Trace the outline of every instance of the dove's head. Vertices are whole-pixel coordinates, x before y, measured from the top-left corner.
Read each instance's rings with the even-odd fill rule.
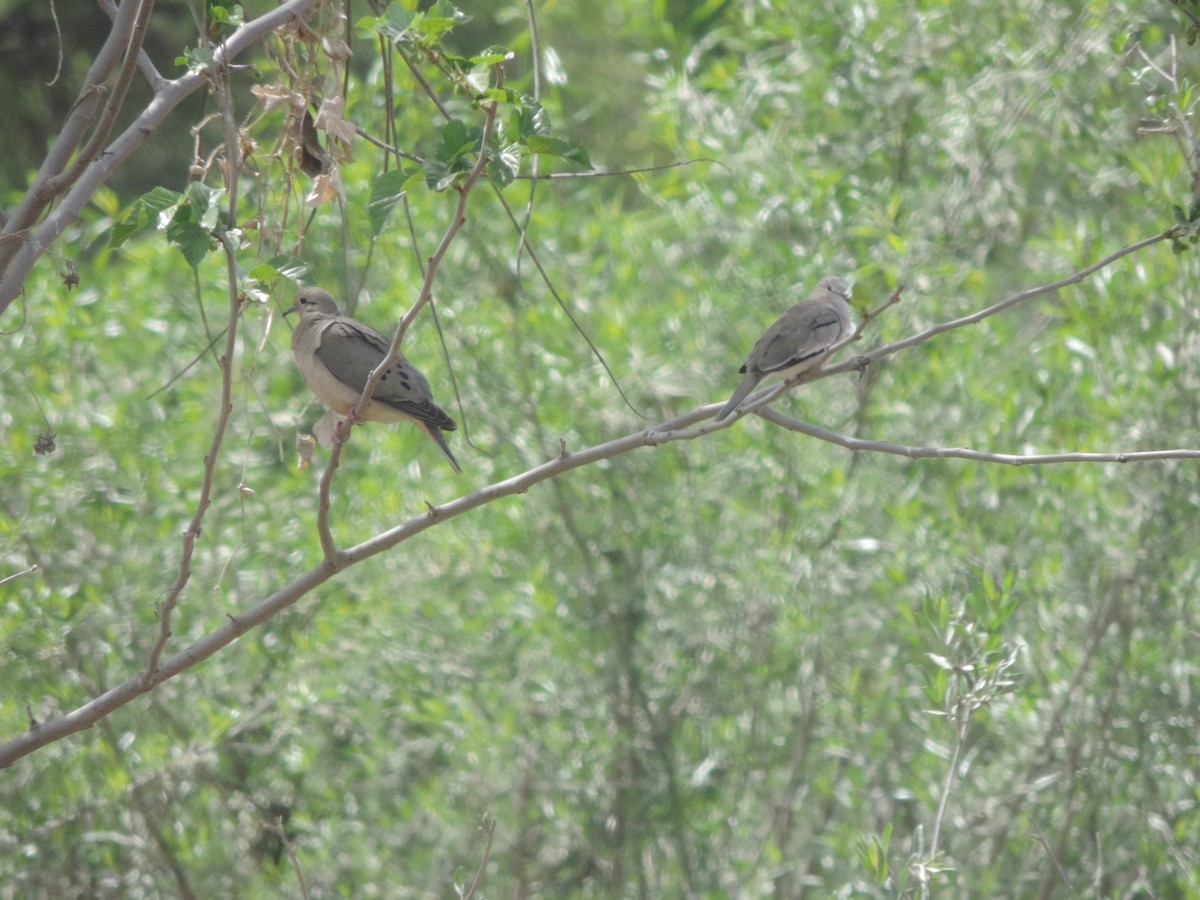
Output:
[[[824,293],[831,293],[840,297],[848,303],[850,301],[851,293],[849,285],[842,279],[838,277],[826,277],[819,282],[816,289],[815,294],[819,296]]]
[[[331,316],[336,316],[340,314],[338,306],[333,296],[323,289],[313,286],[304,286],[297,294],[294,304],[284,312],[284,316],[294,312],[299,312],[301,320],[318,315]]]

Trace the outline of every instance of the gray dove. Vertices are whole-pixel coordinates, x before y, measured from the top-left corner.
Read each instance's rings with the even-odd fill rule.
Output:
[[[836,277],[827,277],[820,281],[809,298],[796,304],[779,318],[755,344],[740,372],[745,374],[742,381],[729,401],[714,419],[719,422],[729,416],[764,378],[775,376],[786,379],[821,365],[832,347],[849,333],[851,325],[849,300],[851,292],[845,281]]]
[[[348,415],[360,397],[370,374],[388,352],[391,342],[376,330],[352,318],[341,315],[337,303],[326,290],[307,285],[298,292],[295,302],[283,315],[298,311],[300,319],[292,335],[292,350],[303,377],[322,403],[339,415]],[[456,430],[456,422],[434,403],[429,382],[401,353],[379,381],[361,420],[389,423],[411,420],[428,433],[438,445],[455,471],[461,474],[461,469],[441,432]]]

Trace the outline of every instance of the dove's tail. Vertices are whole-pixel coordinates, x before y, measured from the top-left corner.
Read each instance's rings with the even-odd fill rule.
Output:
[[[715,417],[715,421],[722,421],[735,411],[741,403],[757,385],[761,380],[761,376],[751,373],[747,373],[729,401]]]
[[[456,473],[462,475],[462,470],[444,437],[442,430],[435,425],[425,423],[421,423],[424,428],[438,445]]]

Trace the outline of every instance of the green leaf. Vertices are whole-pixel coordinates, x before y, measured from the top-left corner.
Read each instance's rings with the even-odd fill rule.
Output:
[[[392,3],[388,5],[382,19],[377,20],[377,29],[392,41],[395,42],[405,38],[414,21],[414,15],[405,9],[398,3]]]
[[[500,148],[498,152],[490,152],[487,169],[488,180],[499,188],[503,188],[512,183],[519,171],[521,157],[519,145],[515,143],[511,143]]]
[[[149,227],[156,227],[158,216],[163,211],[174,207],[181,201],[183,194],[161,187],[156,187],[135,201],[132,211],[125,221],[112,226],[109,243],[109,247],[118,247],[134,234]]]
[[[439,38],[445,34],[453,30],[457,23],[454,19],[450,18],[431,16],[426,15],[420,25],[420,32],[424,35],[433,38]]]
[[[428,14],[449,20],[456,24],[464,24],[471,21],[472,17],[463,12],[451,2],[448,0],[439,0],[429,9]]]
[[[225,192],[224,188],[213,188],[199,182],[189,184],[184,196],[183,204],[189,205],[195,210],[197,219],[204,228],[211,230],[217,226],[222,211]]]
[[[213,247],[214,241],[210,231],[191,219],[187,218],[172,223],[166,230],[166,235],[169,241],[178,247],[191,267],[196,270],[200,263]],[[180,207],[181,213],[185,207]]]
[[[467,127],[461,119],[452,119],[444,127],[442,133],[442,144],[438,152],[438,158],[448,163],[453,162],[459,158],[473,146],[474,142],[470,137]]]
[[[266,261],[258,263],[252,267],[245,274],[246,280],[258,283],[269,283],[279,279],[286,279],[299,285],[308,272],[308,267],[304,262],[294,257],[283,255],[278,255]]]
[[[443,191],[452,184],[457,175],[448,164],[434,157],[427,157],[424,164],[423,171],[424,179],[428,188],[435,191]]]
[[[540,135],[530,135],[525,142],[532,154],[559,157],[583,168],[591,168],[590,159],[586,151],[581,145],[573,144],[558,138],[547,137]]]
[[[215,25],[221,25],[234,28],[244,24],[244,11],[237,0],[209,0],[208,7],[208,14],[210,29]]]
[[[473,65],[495,65],[510,59],[514,57],[513,52],[501,46],[493,46],[487,48],[477,55],[468,58],[468,62]]]
[[[366,16],[361,18],[354,23],[354,28],[358,30],[370,33],[383,33],[383,26],[386,21],[384,17],[378,17]]]
[[[513,110],[508,119],[508,135],[511,139],[524,141],[531,136],[548,136],[551,129],[551,123],[549,113],[539,104],[535,102],[523,105],[518,109]]]
[[[186,49],[183,56],[176,57],[175,62],[177,66],[184,66],[191,72],[200,72],[210,68],[213,62],[215,50],[210,47],[195,47]]]
[[[377,237],[381,234],[388,218],[395,207],[403,198],[412,173],[396,169],[384,173],[372,182],[368,211],[372,236]]]
[[[268,259],[268,264],[275,268],[280,275],[296,283],[300,283],[307,277],[309,270],[307,263],[297,258],[286,255],[278,255]]]

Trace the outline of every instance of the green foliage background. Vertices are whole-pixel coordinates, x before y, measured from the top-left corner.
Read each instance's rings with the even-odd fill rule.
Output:
[[[1194,461],[1019,468],[849,452],[747,418],[722,433],[613,458],[454,520],[348,572],[214,657],[87,731],[32,754],[0,777],[0,879],[12,896],[297,896],[297,881],[260,823],[283,809],[312,896],[452,896],[483,859],[482,822],[496,823],[483,896],[895,896],[931,887],[950,896],[1200,896],[1197,470]],[[729,396],[743,355],[764,327],[826,272],[847,274],[864,309],[905,284],[904,299],[866,333],[868,345],[895,339],[1059,277],[1171,225],[1170,204],[1188,202],[1188,168],[1171,138],[1138,136],[1137,126],[1175,99],[1133,49],[1167,66],[1182,22],[1168,5],[981,2],[759,4],[620,1],[539,6],[541,48],[558,60],[544,97],[558,135],[582,143],[603,170],[706,159],[656,173],[538,183],[529,240],[644,419],[627,408],[535,274],[493,192],[481,187],[437,283],[438,312],[460,390],[459,479],[411,428],[356,429],[334,484],[335,537],[358,542],[444,501],[542,462]],[[218,399],[219,372],[211,354],[161,392],[221,327],[229,301],[216,254],[193,271],[158,234],[108,249],[107,231],[129,213],[129,199],[107,191],[54,250],[78,264],[82,285],[68,292],[48,255],[28,283],[23,325],[14,305],[0,358],[0,577],[37,563],[40,571],[0,586],[0,734],[70,711],[143,667],[198,490]],[[898,443],[1023,453],[1195,447],[1197,416],[1197,261],[1158,244],[1069,289],[885,360],[863,376],[826,379],[787,396],[780,409],[841,432]],[[285,284],[242,316],[234,415],[171,648],[180,649],[317,563],[316,471],[296,471],[293,440],[322,413],[295,371],[279,315],[294,289]],[[315,281],[341,294],[364,283],[355,315],[386,331],[416,297],[420,270],[399,212],[371,251],[367,203],[379,162],[364,142],[343,170],[347,203],[318,208],[301,251]],[[530,40],[521,5],[462,4],[475,18],[446,39],[462,54],[503,42],[515,51],[509,85],[530,91]],[[347,117],[375,131],[382,101],[378,48],[359,33]],[[436,111],[397,65],[401,146],[424,155],[440,140]],[[404,344],[449,408],[454,394],[431,318],[423,316]],[[455,196],[417,188],[409,196],[418,242],[427,256],[448,222]],[[266,120],[250,204],[277,225]],[[1182,91],[1195,76],[1196,50],[1176,48]],[[47,427],[57,432],[55,454],[32,454]],[[530,188],[518,181],[504,195],[520,211]],[[184,189],[185,161],[164,187]]]

